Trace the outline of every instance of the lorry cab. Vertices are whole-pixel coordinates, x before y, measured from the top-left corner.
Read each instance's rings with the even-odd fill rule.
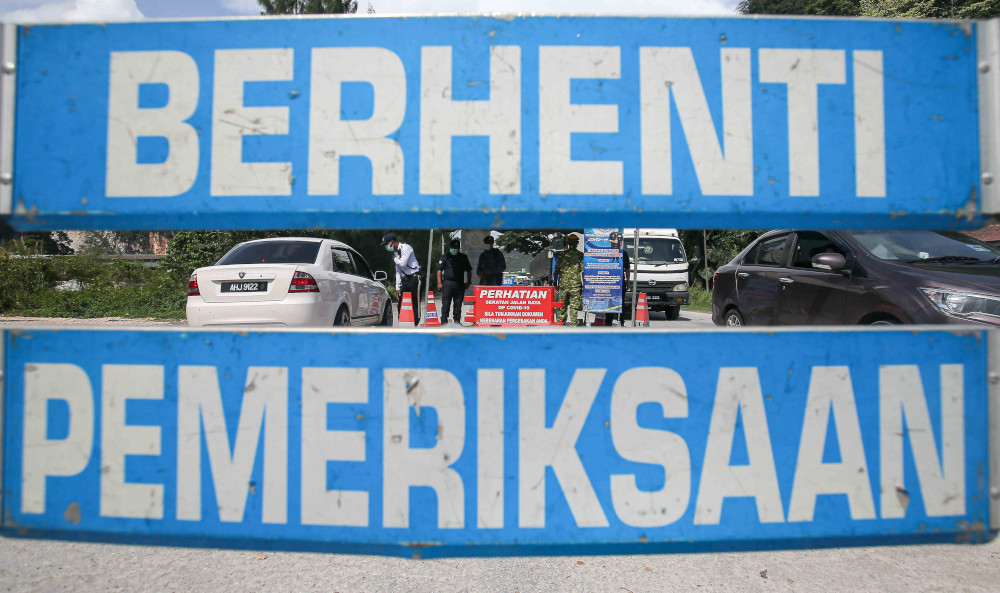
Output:
[[[648,308],[653,311],[665,311],[668,320],[675,320],[679,317],[680,306],[689,304],[689,263],[677,229],[645,229],[625,228],[623,248],[627,250],[631,263],[631,273],[636,275],[624,289],[626,293],[625,301],[629,303],[634,279],[637,293],[646,293]],[[638,257],[636,257],[635,238],[638,229]]]

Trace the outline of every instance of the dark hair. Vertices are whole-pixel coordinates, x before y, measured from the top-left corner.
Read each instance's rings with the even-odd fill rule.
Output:
[[[449,242],[450,247],[454,247],[456,248],[460,247],[461,243],[460,239],[455,238],[457,239],[453,239]]]
[[[487,235],[483,240],[484,243],[494,243],[494,238],[491,236],[493,235]]]

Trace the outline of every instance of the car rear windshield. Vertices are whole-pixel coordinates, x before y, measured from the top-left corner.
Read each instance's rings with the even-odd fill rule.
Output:
[[[850,235],[868,251],[879,259],[909,263],[993,262],[1000,258],[1000,250],[961,233],[955,232],[917,231],[851,231]]]
[[[271,242],[256,242],[239,245],[223,257],[216,265],[241,265],[267,263],[280,264],[315,264],[320,246],[320,242],[306,241],[273,241]]]
[[[639,262],[651,264],[665,264],[680,263],[686,261],[685,255],[682,243],[678,239],[656,238],[640,238],[638,245]],[[626,238],[624,248],[628,250],[630,258],[634,255],[634,240]]]

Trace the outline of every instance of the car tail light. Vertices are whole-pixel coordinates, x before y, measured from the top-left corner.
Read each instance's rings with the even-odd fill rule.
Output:
[[[296,272],[293,277],[288,291],[298,293],[319,292],[318,286],[315,280],[310,274],[303,272]]]
[[[189,280],[188,291],[187,296],[200,296],[200,291],[198,283],[196,274],[192,274]]]
[[[713,286],[717,281],[719,275],[719,271],[717,271],[713,274],[713,278],[712,282]]]

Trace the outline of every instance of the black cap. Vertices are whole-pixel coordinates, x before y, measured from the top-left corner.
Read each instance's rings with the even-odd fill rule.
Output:
[[[576,234],[571,234],[567,236],[567,240],[568,242],[577,243],[579,242],[579,238]]]
[[[460,248],[461,243],[460,239],[455,238],[457,239],[452,239],[450,242],[450,247],[456,248]]]
[[[397,240],[396,234],[392,233],[386,233],[383,237],[379,245],[383,246],[393,241]]]
[[[487,235],[483,240],[484,243],[490,243],[490,244],[494,243],[494,239],[492,235]]]

